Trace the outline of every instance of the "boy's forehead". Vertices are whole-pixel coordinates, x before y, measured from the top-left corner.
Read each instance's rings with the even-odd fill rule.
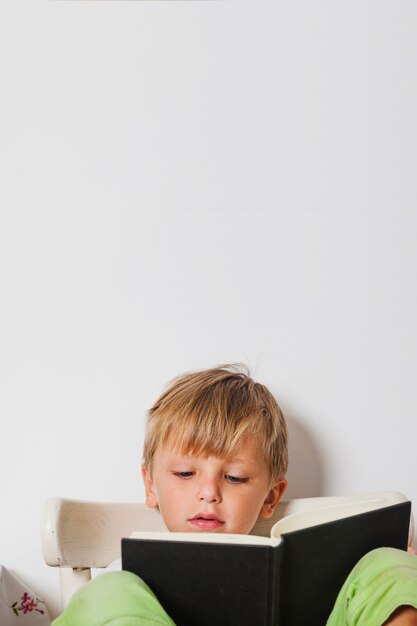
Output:
[[[243,442],[234,449],[224,452],[224,454],[218,454],[211,450],[209,446],[202,450],[195,451],[176,445],[172,438],[168,438],[166,442],[159,446],[159,451],[168,456],[182,460],[205,459],[212,457],[224,461],[242,464],[261,463],[265,461],[265,455],[259,441],[253,438]]]

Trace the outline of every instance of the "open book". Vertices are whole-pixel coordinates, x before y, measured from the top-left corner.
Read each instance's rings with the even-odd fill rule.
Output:
[[[174,533],[136,532],[129,538],[122,540],[122,567],[139,575],[147,582],[177,626],[308,626],[324,626],[343,582],[357,561],[372,549],[385,546],[406,549],[407,545],[411,506],[409,502],[386,506],[384,500],[375,499],[313,509],[293,514],[278,521],[272,528],[270,537],[208,533]]]

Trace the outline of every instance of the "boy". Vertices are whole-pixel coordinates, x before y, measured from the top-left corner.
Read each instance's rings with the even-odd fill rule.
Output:
[[[267,388],[253,381],[243,368],[224,366],[181,376],[175,380],[149,411],[145,440],[142,473],[148,506],[158,508],[169,530],[180,532],[249,533],[259,516],[271,517],[287,486],[286,474],[288,461],[286,424],[279,406]],[[360,626],[413,626],[417,625],[417,558],[397,550],[378,550],[366,556],[354,569],[343,587],[328,622],[329,626],[355,625]],[[101,576],[85,586],[74,597],[64,614],[54,622],[54,626],[175,626],[146,585],[137,577],[127,572],[113,572]]]
[[[266,388],[253,382],[246,374],[225,367],[179,377],[149,411],[142,470],[148,507],[158,507],[169,531],[203,531],[237,533],[249,533],[259,516],[270,517],[287,486],[286,475],[288,461],[286,424],[278,404]]]

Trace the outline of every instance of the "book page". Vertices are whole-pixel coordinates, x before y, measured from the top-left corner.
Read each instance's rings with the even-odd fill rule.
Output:
[[[366,500],[333,505],[316,508],[299,512],[283,518],[276,523],[271,530],[271,537],[277,539],[283,534],[329,522],[345,518],[384,507],[386,503],[384,499],[374,499],[370,500]]]
[[[199,533],[175,532],[162,532],[138,531],[131,534],[129,538],[147,540],[199,542],[212,543],[240,544],[253,545],[276,545],[280,542],[280,538],[272,540],[270,537],[264,537],[253,535],[203,532]]]

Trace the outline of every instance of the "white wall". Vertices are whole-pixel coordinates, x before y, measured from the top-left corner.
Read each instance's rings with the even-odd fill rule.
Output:
[[[417,4],[412,1],[308,2],[28,2],[3,2],[0,11],[1,95],[0,324],[0,478],[1,482],[0,561],[31,584],[55,614],[59,607],[57,574],[43,565],[38,536],[42,500],[53,495],[102,500],[140,500],[143,496],[139,473],[144,414],[165,383],[177,373],[230,361],[243,361],[276,393],[288,417],[291,433],[290,495],[337,494],[384,489],[400,490],[417,500],[417,329],[417,85]]]

